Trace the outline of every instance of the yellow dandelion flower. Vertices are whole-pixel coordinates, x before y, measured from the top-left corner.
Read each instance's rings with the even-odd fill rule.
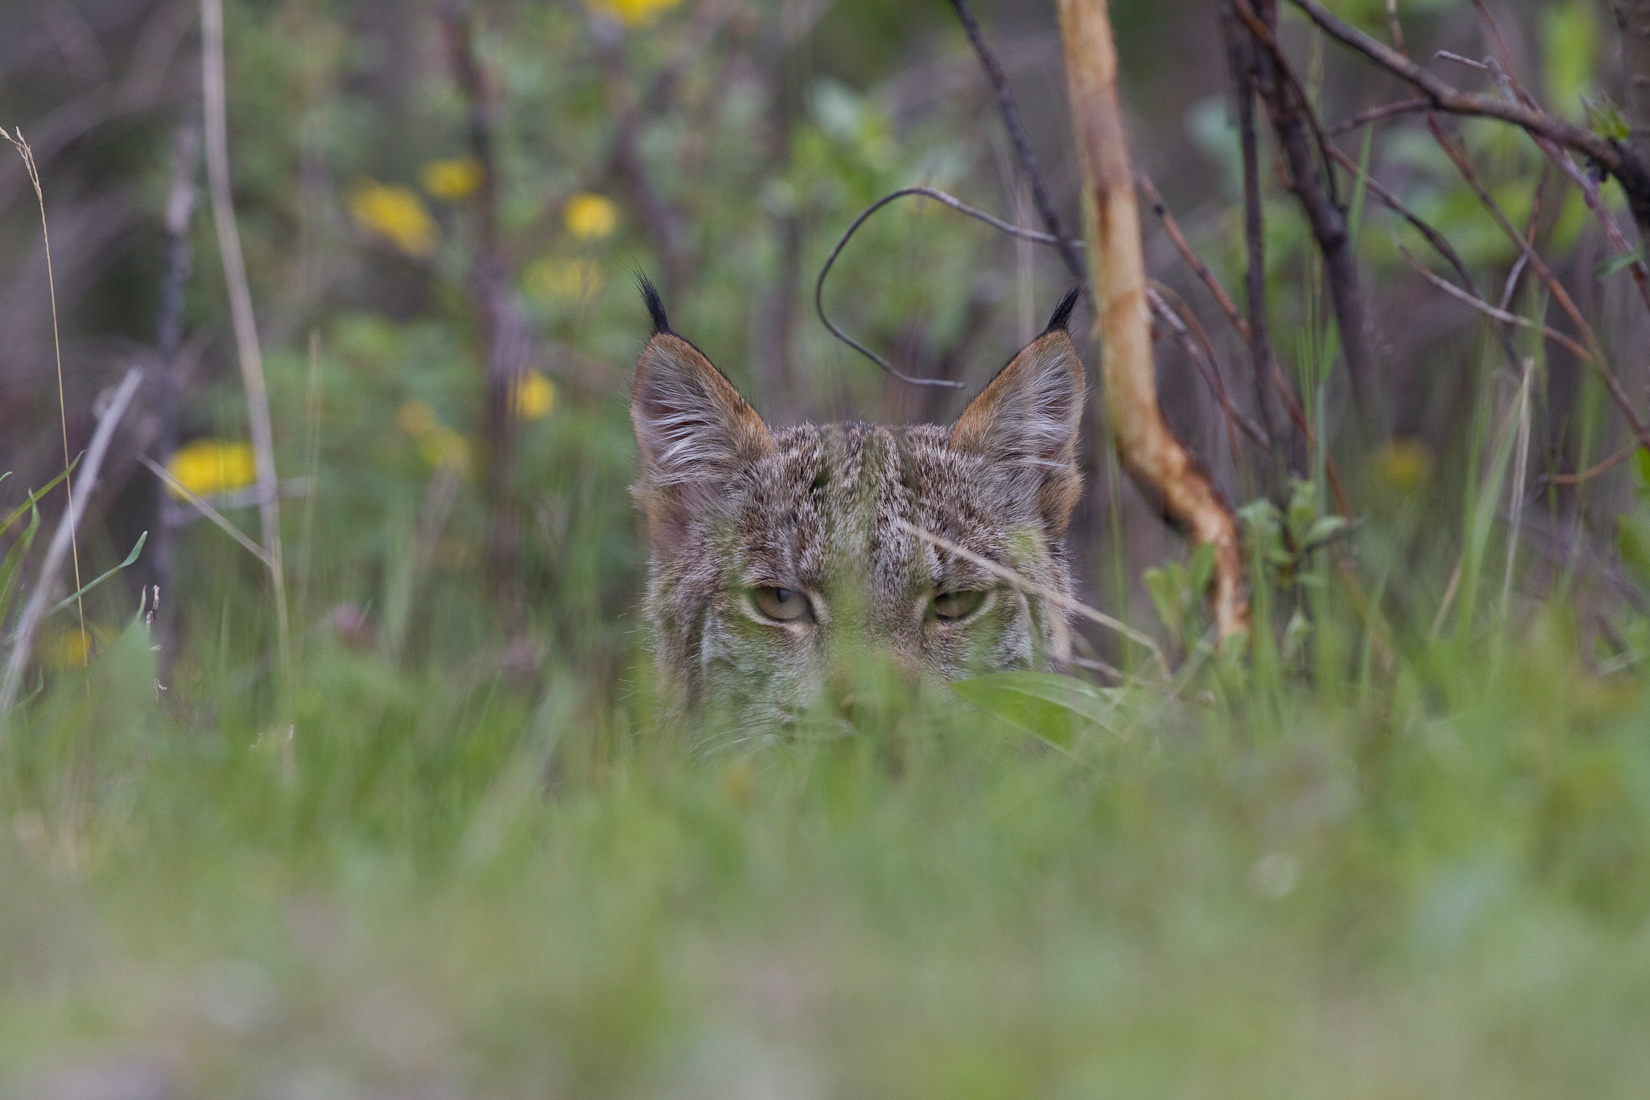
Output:
[[[397,425],[418,443],[420,453],[432,466],[451,468],[467,474],[470,467],[471,456],[469,443],[461,433],[442,423],[434,409],[423,401],[413,400],[403,404],[397,414]]]
[[[551,257],[536,262],[528,266],[523,276],[525,290],[529,296],[543,304],[552,305],[567,301],[582,301],[593,297],[605,283],[605,268],[596,259],[572,259]]]
[[[618,210],[613,202],[601,195],[592,193],[580,193],[569,199],[564,210],[564,223],[568,231],[577,238],[588,240],[605,238],[615,230],[618,219]]]
[[[425,191],[437,199],[448,202],[458,202],[475,193],[483,182],[483,170],[481,165],[473,156],[431,161],[424,165],[422,171],[422,181]]]
[[[419,448],[422,455],[432,466],[450,469],[467,475],[471,462],[470,446],[464,435],[445,425],[439,425],[419,441]]]
[[[1415,491],[1424,485],[1430,475],[1432,464],[1432,451],[1423,441],[1412,438],[1394,440],[1384,445],[1374,456],[1374,470],[1379,480],[1391,487],[1406,493]]]
[[[423,257],[433,252],[439,235],[438,227],[415,191],[403,185],[389,185],[368,181],[355,186],[349,198],[349,209],[356,221],[368,230],[385,238],[409,255]]]
[[[166,465],[169,471],[184,487],[201,496],[232,492],[246,488],[256,483],[256,465],[251,443],[200,438],[175,451]],[[169,486],[169,491],[175,499],[185,499],[183,494]]]
[[[539,371],[529,371],[522,375],[516,383],[512,397],[512,404],[517,419],[533,421],[544,419],[553,411],[556,395],[554,384]]]
[[[439,420],[433,408],[423,401],[414,400],[404,403],[398,411],[397,422],[400,428],[415,439],[421,439],[439,426]]]
[[[594,13],[615,19],[627,26],[638,28],[649,26],[662,14],[678,6],[681,0],[585,0],[586,8]]]
[[[68,627],[48,637],[39,648],[40,661],[47,667],[56,671],[85,668],[97,650],[112,643],[118,636],[111,628],[102,624],[93,624],[83,633],[78,626]]]

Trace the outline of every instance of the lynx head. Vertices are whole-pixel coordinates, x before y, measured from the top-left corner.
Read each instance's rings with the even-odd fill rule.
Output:
[[[1077,292],[1064,299],[1045,332],[1008,362],[953,425],[884,426],[850,422],[771,429],[701,352],[671,331],[657,293],[642,283],[655,328],[637,363],[630,406],[642,465],[634,493],[648,524],[652,546],[647,611],[660,678],[679,709],[720,708],[744,727],[789,724],[815,704],[848,711],[855,676],[867,666],[904,676],[954,679],[988,671],[1058,666],[1069,656],[1065,611],[1031,587],[1067,595],[1072,584],[1060,543],[1081,490],[1076,450],[1085,390],[1083,366],[1065,329]],[[1032,584],[1005,581],[1003,569]]]

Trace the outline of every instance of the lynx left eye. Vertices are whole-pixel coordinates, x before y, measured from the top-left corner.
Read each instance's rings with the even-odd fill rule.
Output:
[[[811,620],[813,616],[811,604],[806,596],[798,590],[776,587],[762,587],[752,590],[751,597],[756,610],[770,620],[785,623]]]
[[[969,617],[979,610],[985,599],[986,593],[982,591],[952,591],[935,594],[931,601],[931,606],[934,617],[941,621],[959,621]]]

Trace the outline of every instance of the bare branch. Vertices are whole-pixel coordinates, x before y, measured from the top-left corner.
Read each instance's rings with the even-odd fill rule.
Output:
[[[1463,92],[1395,50],[1338,19],[1317,0],[1290,0],[1326,33],[1425,93],[1437,111],[1466,116],[1495,118],[1517,126],[1588,157],[1622,185],[1641,232],[1650,232],[1650,172],[1638,154],[1614,140],[1605,138],[1546,113],[1499,97]]]
[[[1171,434],[1157,401],[1138,207],[1117,86],[1117,56],[1106,0],[1059,0],[1058,9],[1072,117],[1086,194],[1085,231],[1094,272],[1095,336],[1104,351],[1102,362],[1103,391],[1120,458],[1132,477],[1160,495],[1168,512],[1185,523],[1194,539],[1216,548],[1215,616],[1222,641],[1247,632],[1249,623],[1244,566],[1236,520],[1193,455]]]
[[[1019,161],[1027,177],[1038,212],[1068,270],[1077,281],[1084,282],[1089,277],[1081,253],[1063,228],[1048,192],[1034,151],[1026,135],[1003,70],[987,44],[967,0],[952,0],[952,4],[991,84],[1001,113]]]

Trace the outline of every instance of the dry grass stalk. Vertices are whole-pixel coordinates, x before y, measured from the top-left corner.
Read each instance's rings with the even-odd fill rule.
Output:
[[[1032,581],[1013,570],[967,549],[952,541],[897,517],[892,518],[896,527],[1005,581],[1021,592],[1037,596],[1117,633],[1143,647],[1151,654],[1161,676],[1166,680],[1170,678],[1169,666],[1161,648],[1147,635],[1114,618],[1062,593]]]
[[[268,397],[255,318],[232,198],[227,139],[223,13],[222,0],[201,0],[203,93],[209,194],[228,289],[239,363],[245,391],[258,488],[263,547],[268,558],[273,581],[276,614],[278,658],[283,686],[290,684],[291,657],[279,514],[279,493]]]
[[[50,238],[42,187],[34,155],[19,126],[14,135],[0,128],[0,136],[12,144],[23,160],[26,172],[37,199],[42,227],[53,333],[56,376],[60,406],[60,423],[64,469],[69,469],[70,462],[66,415],[66,405],[57,304]],[[77,539],[74,525],[69,526],[70,549],[77,592],[82,588]],[[77,598],[77,610],[82,649],[89,661],[89,642],[85,626],[83,603]],[[72,479],[65,482],[68,511],[74,510],[74,493]],[[9,706],[0,706],[0,712],[7,710]]]
[[[114,433],[142,381],[143,373],[132,367],[98,416],[98,423],[78,476],[74,501],[65,511],[49,545],[34,587],[20,617],[14,644],[0,688],[0,716],[9,713],[14,705],[31,655],[34,635],[49,606],[57,571],[74,540],[74,532],[84,513]],[[81,590],[77,575],[77,593]]]
[[[137,460],[193,507],[227,534],[273,572],[275,567],[274,559],[265,549],[246,535],[207,501],[179,480],[168,470],[147,456],[140,454]]]
[[[1119,455],[1131,476],[1161,496],[1166,510],[1185,524],[1195,541],[1214,545],[1216,555],[1215,608],[1218,631],[1223,642],[1249,629],[1244,566],[1236,520],[1197,461],[1171,433],[1158,407],[1139,216],[1116,83],[1117,59],[1106,0],[1060,0],[1058,7],[1072,115],[1086,195],[1084,223],[1094,277],[1095,337],[1102,347],[1102,382]]]

